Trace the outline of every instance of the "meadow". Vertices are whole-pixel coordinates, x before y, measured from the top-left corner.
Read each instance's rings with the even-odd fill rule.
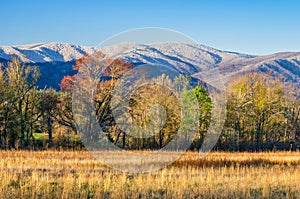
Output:
[[[127,173],[115,170],[100,163],[88,152],[84,151],[0,151],[0,198],[300,198],[300,152],[266,152],[260,153],[238,152],[234,153],[222,152],[213,152],[201,159],[197,152],[187,152],[179,159],[163,169],[154,172],[144,173]]]

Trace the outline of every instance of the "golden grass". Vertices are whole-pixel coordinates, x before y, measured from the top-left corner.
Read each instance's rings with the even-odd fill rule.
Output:
[[[192,152],[185,153],[180,159],[167,167],[155,172],[131,174],[114,170],[96,161],[89,152],[79,151],[41,151],[37,152],[23,151],[0,151],[0,198],[300,198],[300,152],[256,153],[211,153],[206,157],[199,159],[198,153]]]

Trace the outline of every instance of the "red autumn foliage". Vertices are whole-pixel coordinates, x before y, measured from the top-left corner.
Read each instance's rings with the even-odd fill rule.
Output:
[[[60,84],[61,88],[62,92],[63,91],[71,92],[73,89],[74,83],[76,78],[76,74],[72,76],[64,76],[64,77],[61,82]]]
[[[124,61],[119,59],[114,59],[116,60],[111,61],[109,65],[105,71],[104,72],[104,76],[107,76],[112,78],[112,80],[108,80],[104,81],[107,83],[101,82],[105,84],[103,85],[110,84],[115,80],[120,77],[135,66],[131,63],[128,63]],[[64,77],[61,82],[60,85],[62,91],[71,92],[73,89],[74,84],[77,75],[76,74],[72,76],[64,76]],[[84,62],[85,62],[92,58],[92,56],[87,55],[83,57],[77,60],[76,59],[76,63],[73,67],[73,70],[78,71]],[[100,52],[98,56],[101,56]]]
[[[131,63],[128,63],[123,60],[118,59],[114,59],[116,60],[113,60],[108,68],[104,71],[104,75],[112,77],[113,79],[117,79],[118,78],[134,67],[135,66]]]
[[[87,54],[86,56],[84,56],[81,58],[76,60],[76,62],[74,66],[73,65],[73,70],[74,70],[78,71],[83,62],[85,62],[87,58]]]

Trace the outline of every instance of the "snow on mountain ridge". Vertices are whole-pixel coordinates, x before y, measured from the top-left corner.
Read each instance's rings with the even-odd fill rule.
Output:
[[[181,62],[190,63],[191,65],[212,64],[217,64],[224,60],[238,57],[244,55],[242,54],[222,51],[205,46],[196,44],[172,43],[156,43],[147,45],[141,44],[124,43],[116,45],[101,48],[102,51],[110,56],[118,54],[120,58],[131,60],[137,62],[143,62],[147,63],[150,59],[154,62],[164,61],[173,64],[176,62]],[[95,52],[97,48],[69,44],[57,43],[51,42],[53,43],[44,43],[15,46],[4,46],[0,47],[0,58],[11,60],[16,55],[21,61],[29,63],[38,63],[58,61],[64,62],[78,59],[86,54],[91,54]]]
[[[8,46],[0,47],[0,58],[10,60],[15,56],[19,57],[23,62],[32,63],[63,62],[71,61],[80,58],[86,54],[91,54],[100,49],[105,54],[113,58],[119,58],[137,64],[163,64],[180,72],[189,74],[199,78],[204,70],[213,73],[219,70],[226,82],[229,81],[236,76],[255,71],[262,72],[272,71],[276,74],[282,74],[288,79],[294,82],[299,82],[300,74],[300,53],[294,52],[285,52],[262,56],[257,56],[220,50],[209,47],[203,45],[186,43],[168,43],[139,44],[129,43],[123,43],[115,45],[98,48],[89,47],[85,47],[77,45],[57,43],[44,43],[10,47],[12,46]]]
[[[89,47],[85,47],[77,45],[57,43],[51,42],[53,43],[46,43],[27,45],[17,46],[13,47],[11,46],[6,46],[0,47],[0,58],[8,60],[12,60],[14,56],[17,56],[22,62],[31,63],[57,62],[65,62],[74,60],[80,58],[86,54],[91,54],[95,52],[95,48]]]
[[[109,56],[116,55],[115,58],[120,58],[126,61],[137,63],[160,64],[164,64],[171,67],[175,67],[178,71],[191,74],[204,70],[210,69],[216,67],[220,63],[227,60],[231,59],[242,58],[251,58],[255,56],[242,54],[223,51],[202,45],[196,44],[167,42],[165,43],[155,43],[146,45],[142,44],[123,43],[121,44],[101,48],[102,51]]]

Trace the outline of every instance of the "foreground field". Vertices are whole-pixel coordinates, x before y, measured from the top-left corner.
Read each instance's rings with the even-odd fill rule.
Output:
[[[273,153],[212,153],[200,160],[197,153],[188,152],[178,160],[164,169],[155,172],[132,174],[113,170],[97,162],[88,152],[56,151],[43,151],[39,152],[21,151],[0,151],[0,198],[300,198],[300,153],[281,152]]]

